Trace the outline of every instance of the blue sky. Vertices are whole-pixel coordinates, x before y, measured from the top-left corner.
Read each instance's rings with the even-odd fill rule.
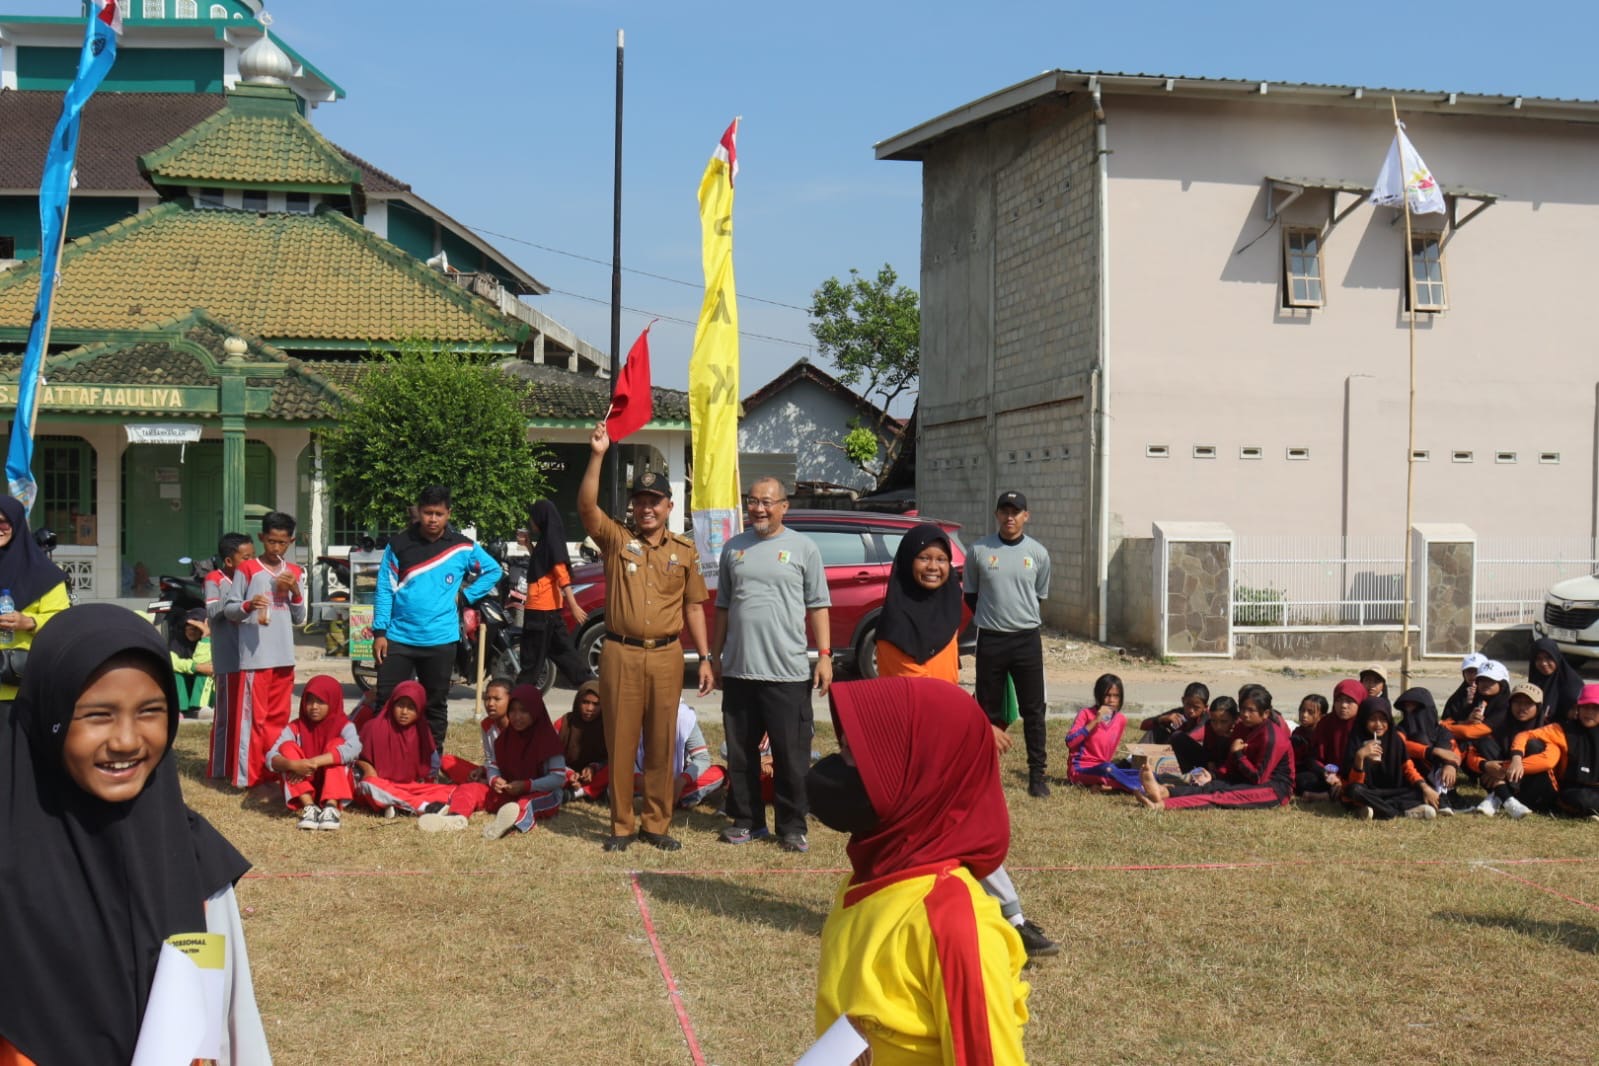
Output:
[[[418,193],[482,232],[555,291],[534,302],[602,349],[608,348],[615,33],[626,29],[623,265],[695,284],[688,287],[628,272],[622,284],[624,350],[652,314],[693,321],[699,308],[699,235],[694,193],[708,156],[732,116],[742,115],[735,257],[742,326],[745,336],[741,392],[746,395],[810,350],[805,305],[823,278],[890,264],[915,287],[920,243],[920,172],[917,164],[874,161],[872,144],[990,92],[1053,68],[1155,73],[1596,99],[1599,89],[1591,52],[1599,33],[1599,4],[1560,2],[1517,8],[1496,3],[1295,5],[1244,0],[1084,4],[991,2],[839,3],[590,2],[570,0],[267,0],[276,31],[347,90],[347,99],[317,109],[312,118],[330,138],[411,183]],[[651,334],[656,384],[684,388],[693,327],[663,320]],[[13,13],[76,14],[79,0],[0,0]]]

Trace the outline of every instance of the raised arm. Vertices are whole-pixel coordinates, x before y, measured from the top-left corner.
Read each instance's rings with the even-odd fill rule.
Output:
[[[577,507],[580,520],[589,535],[598,538],[605,515],[598,502],[600,477],[605,455],[610,446],[610,439],[604,421],[597,423],[590,437],[591,455],[578,490]]]

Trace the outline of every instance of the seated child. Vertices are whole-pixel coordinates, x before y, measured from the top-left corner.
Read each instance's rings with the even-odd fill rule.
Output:
[[[1478,743],[1487,737],[1504,732],[1509,714],[1509,672],[1499,661],[1489,660],[1480,667],[1472,685],[1471,703],[1456,708],[1452,716],[1447,710],[1442,723],[1453,736],[1461,753],[1465,770],[1475,778],[1480,760],[1472,757]],[[1495,754],[1503,754],[1496,747]]]
[[[1354,731],[1360,703],[1367,698],[1366,690],[1357,680],[1345,678],[1335,686],[1330,713],[1319,721],[1311,736],[1310,754],[1311,768],[1318,775],[1331,798],[1339,799],[1345,783],[1339,773],[1348,747],[1349,739]]]
[[[1174,753],[1185,775],[1201,769],[1213,774],[1226,759],[1231,740],[1231,735],[1238,716],[1238,704],[1232,697],[1218,696],[1211,704],[1205,720],[1173,735],[1171,739]]]
[[[1366,690],[1368,696],[1381,696],[1386,698],[1386,682],[1385,669],[1377,665],[1365,667],[1358,675],[1359,682]]]
[[[563,746],[563,755],[566,767],[566,786],[568,797],[600,801],[607,797],[609,784],[608,753],[598,681],[584,681],[574,696],[572,710],[560,720],[557,732]]]
[[[1188,783],[1165,784],[1157,780],[1152,767],[1140,768],[1141,792],[1136,795],[1141,803],[1153,809],[1186,809],[1209,806],[1240,809],[1282,806],[1290,802],[1294,780],[1293,755],[1288,730],[1280,715],[1272,708],[1270,692],[1260,685],[1246,685],[1240,692],[1236,722],[1225,722],[1226,715],[1217,716],[1218,699],[1212,706],[1211,727],[1225,726],[1226,754],[1215,770],[1196,769]]]
[[[360,727],[361,754],[355,765],[360,774],[355,794],[366,805],[389,819],[397,814],[438,815],[447,808],[458,822],[430,818],[425,827],[428,831],[465,828],[468,816],[482,797],[465,786],[435,783],[441,760],[430,731],[419,710],[426,704],[426,694],[421,684],[410,679],[397,685],[381,713]]]
[[[340,809],[354,797],[351,766],[362,751],[357,731],[343,712],[343,687],[331,675],[321,674],[308,679],[302,692],[299,717],[285,727],[266,757],[267,766],[280,774],[286,804],[291,811],[300,810],[299,830],[338,830],[341,826]]]
[[[1169,744],[1174,734],[1198,726],[1206,717],[1210,700],[1208,686],[1199,682],[1192,682],[1185,688],[1181,706],[1160,715],[1144,718],[1139,727],[1144,730],[1141,743]]]
[[[214,692],[210,632],[204,608],[195,608],[186,613],[180,633],[169,639],[168,646],[177,686],[180,713],[189,718],[197,718],[201,710],[213,707]]]
[[[1372,696],[1361,702],[1340,772],[1345,784],[1342,794],[1343,801],[1363,818],[1391,819],[1400,816],[1429,819],[1435,817],[1440,794],[1426,782],[1411,760],[1403,735],[1394,730],[1391,707],[1382,696]]]
[[[464,788],[483,791],[483,808],[496,816],[482,831],[486,839],[499,839],[514,831],[527,834],[539,820],[549,819],[559,812],[567,770],[563,754],[563,745],[551,722],[543,696],[536,685],[519,685],[510,692],[506,728],[498,733],[484,768],[488,784],[470,784]]]
[[[1465,716],[1465,710],[1474,700],[1475,679],[1480,669],[1490,661],[1487,657],[1474,651],[1463,658],[1460,665],[1462,682],[1446,701],[1442,717],[1463,720]]]
[[[1551,723],[1539,729],[1518,735],[1513,741],[1509,765],[1506,769],[1506,781],[1520,786],[1520,799],[1535,809],[1580,817],[1599,818],[1599,684],[1587,684],[1582,689],[1574,709],[1565,721]],[[1540,741],[1546,746],[1542,752],[1533,754],[1532,744]]]
[[[678,708],[672,765],[677,781],[677,806],[685,810],[694,807],[722,788],[727,780],[725,768],[713,764],[694,710],[681,701]],[[635,794],[643,794],[644,749],[642,738],[635,759]]]
[[[1298,711],[1298,723],[1291,733],[1290,740],[1295,758],[1295,793],[1310,799],[1326,799],[1329,795],[1324,777],[1313,763],[1313,737],[1316,726],[1328,712],[1329,705],[1326,698],[1318,694],[1309,694],[1302,699]]]
[[[455,784],[486,781],[485,768],[492,761],[494,742],[506,726],[512,682],[503,678],[494,678],[485,684],[483,694],[484,717],[480,722],[483,763],[479,765],[449,753],[441,756],[441,772]]]
[[[1394,708],[1402,715],[1397,729],[1406,739],[1407,752],[1413,764],[1429,785],[1440,794],[1439,814],[1453,813],[1452,798],[1462,757],[1452,735],[1439,721],[1432,695],[1426,688],[1416,687],[1403,692]]]
[[[1067,781],[1073,784],[1107,788],[1120,787],[1130,790],[1127,785],[1118,783],[1113,771],[1120,770],[1112,763],[1126,726],[1126,719],[1122,712],[1124,690],[1122,681],[1116,674],[1104,674],[1096,680],[1094,690],[1095,705],[1079,710],[1065,739],[1070,755]]]
[[[1524,682],[1512,691],[1509,701],[1509,712],[1489,734],[1477,738],[1465,757],[1468,768],[1479,777],[1479,781],[1488,794],[1475,810],[1490,817],[1503,810],[1515,820],[1530,814],[1532,809],[1517,797],[1523,779],[1509,781],[1510,753],[1515,749],[1516,741],[1521,741],[1524,757],[1538,756],[1545,751],[1548,742],[1536,734],[1544,723],[1541,710],[1546,696],[1538,686]]]

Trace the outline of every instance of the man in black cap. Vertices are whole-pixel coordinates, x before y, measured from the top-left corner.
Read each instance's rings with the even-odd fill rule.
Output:
[[[634,834],[633,775],[626,770],[644,737],[644,807],[638,839],[663,850],[678,850],[681,844],[669,834],[676,797],[676,778],[672,765],[678,705],[681,701],[684,663],[680,634],[686,626],[699,656],[699,692],[707,695],[714,686],[703,603],[708,597],[693,540],[669,531],[667,521],[673,505],[670,482],[664,474],[645,471],[637,475],[628,494],[635,533],[605,514],[598,504],[600,472],[611,440],[602,421],[591,434],[591,457],[578,491],[577,509],[583,525],[600,550],[606,573],[605,638],[600,659],[599,682],[607,746],[614,769],[610,780],[611,834],[604,844],[605,851],[622,851],[630,844]]]
[[[1047,549],[1024,533],[1029,516],[1026,498],[1021,492],[1009,491],[1000,494],[996,506],[997,532],[972,544],[964,571],[964,592],[979,631],[976,658],[976,698],[995,727],[1005,728],[1005,695],[1007,674],[1014,684],[1027,750],[1030,796],[1047,797],[1050,792],[1045,776],[1047,761],[1040,601],[1048,597],[1051,561]]]

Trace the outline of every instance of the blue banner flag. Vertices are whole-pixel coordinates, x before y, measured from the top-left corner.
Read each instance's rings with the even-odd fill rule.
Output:
[[[6,476],[10,493],[30,510],[38,492],[32,473],[34,424],[49,333],[51,305],[58,280],[59,263],[78,142],[80,118],[84,106],[106,76],[116,56],[116,40],[122,24],[116,0],[95,0],[96,12],[89,20],[75,78],[64,94],[63,108],[47,153],[39,193],[41,229],[39,289],[19,381],[6,464]]]

